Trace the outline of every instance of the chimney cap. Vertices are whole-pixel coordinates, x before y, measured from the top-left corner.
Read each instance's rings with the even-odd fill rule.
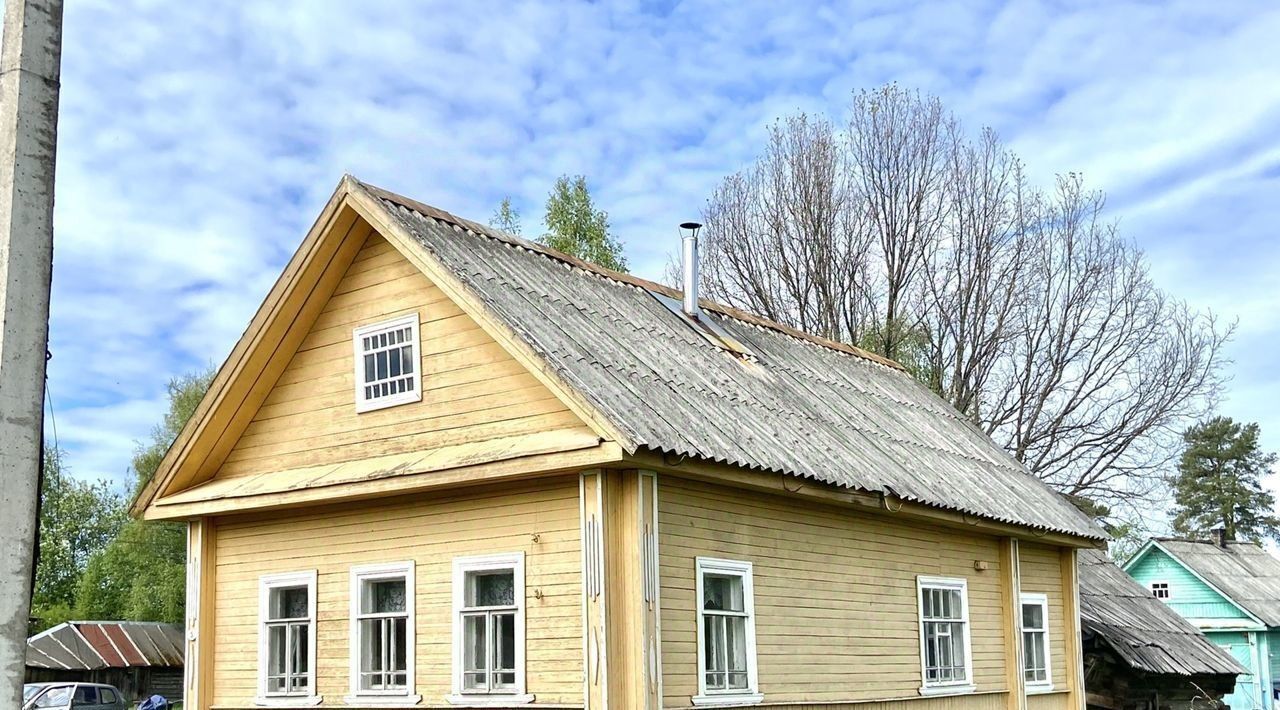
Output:
[[[696,233],[703,225],[701,223],[690,221],[684,222],[679,225],[680,229],[690,230]]]

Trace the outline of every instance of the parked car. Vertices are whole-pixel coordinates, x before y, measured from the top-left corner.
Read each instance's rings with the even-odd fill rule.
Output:
[[[78,710],[124,710],[128,707],[120,691],[111,685],[88,683],[58,683],[34,683],[24,685],[23,700],[23,710],[60,710],[74,708]]]

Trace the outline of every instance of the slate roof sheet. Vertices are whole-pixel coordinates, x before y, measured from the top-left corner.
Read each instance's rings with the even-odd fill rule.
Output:
[[[1027,472],[989,438],[938,397],[888,361],[850,347],[815,338],[754,316],[703,301],[708,316],[755,355],[745,360],[715,346],[653,295],[680,296],[669,288],[591,266],[526,241],[375,188],[365,186],[420,245],[452,272],[496,317],[531,346],[553,371],[603,414],[629,441],[630,447],[798,476],[832,485],[876,493],[1016,525],[1097,539],[1105,537],[1087,516]]]
[[[1231,541],[1224,548],[1214,542],[1164,538],[1158,538],[1159,545],[1192,570],[1268,626],[1280,628],[1280,561],[1257,544]]]
[[[1097,635],[1131,667],[1149,673],[1183,675],[1248,673],[1228,653],[1211,642],[1191,624],[1108,559],[1101,550],[1081,550],[1078,557],[1081,621],[1083,631]]]

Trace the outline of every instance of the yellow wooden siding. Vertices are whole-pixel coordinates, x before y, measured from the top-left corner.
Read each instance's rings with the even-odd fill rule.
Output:
[[[750,561],[754,566],[758,675],[765,702],[831,702],[910,697],[919,693],[921,674],[916,579],[919,574],[967,578],[975,678],[979,691],[1006,691],[998,541],[991,537],[935,528],[813,503],[663,476],[658,482],[664,700],[667,707],[686,707],[697,690],[696,663],[695,556],[708,556]],[[977,573],[974,561],[986,562],[988,569]]]
[[[216,541],[215,647],[213,672],[215,704],[222,707],[251,707],[257,683],[258,585],[263,574],[318,570],[317,685],[327,704],[339,705],[349,690],[349,569],[355,565],[412,560],[416,563],[417,690],[426,705],[440,705],[451,690],[452,635],[452,560],[459,556],[521,551],[525,552],[527,687],[540,703],[582,703],[582,679],[579,508],[577,478],[562,478],[492,487],[444,497],[389,500],[243,521],[220,519]]]
[[[369,237],[311,327],[294,356],[219,469],[217,476],[230,477],[361,459],[536,432],[566,429],[590,431],[585,424],[381,236],[375,232]],[[419,314],[423,401],[357,414],[355,407],[352,329],[409,313]]]
[[[1054,691],[1056,692],[1029,695],[1027,699],[1028,710],[1069,710],[1070,706],[1070,694],[1063,691]]]
[[[1058,548],[1025,542],[1020,545],[1021,592],[1045,594],[1048,598],[1050,658],[1051,681],[1056,689],[1066,689],[1068,679],[1065,637],[1066,628],[1064,616],[1061,554]]]
[[[876,702],[818,704],[807,704],[800,706],[804,710],[1006,710],[1006,692],[988,693],[940,697],[918,698]],[[764,704],[752,707],[761,710],[796,710],[796,705],[771,705],[766,700]],[[1047,707],[1034,710],[1052,710]]]

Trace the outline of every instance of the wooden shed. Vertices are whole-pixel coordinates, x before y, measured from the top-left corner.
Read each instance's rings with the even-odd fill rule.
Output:
[[[1247,672],[1230,654],[1213,643],[1197,628],[1180,616],[1096,549],[1080,552],[1079,584],[1087,705],[1106,710],[1156,710],[1164,708],[1195,708],[1202,710],[1222,706],[1222,698],[1233,690],[1238,675]]]
[[[57,625],[27,639],[25,682],[89,682],[110,684],[120,690],[126,699],[134,701],[157,694],[172,701],[181,700],[183,695],[183,642],[181,628],[173,624],[120,621],[73,621]]]

